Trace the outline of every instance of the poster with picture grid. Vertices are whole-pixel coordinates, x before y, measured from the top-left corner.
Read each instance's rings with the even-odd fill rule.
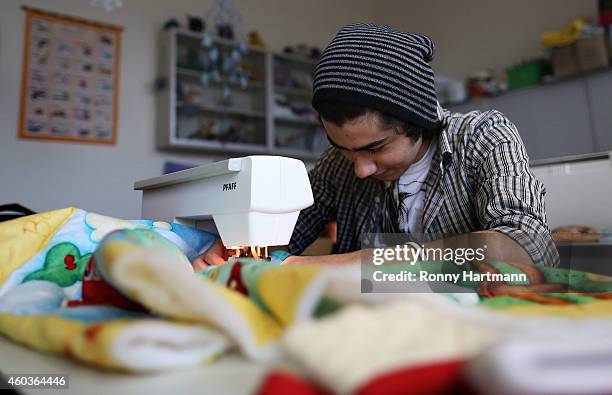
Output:
[[[121,28],[109,25],[25,7],[26,15],[21,93],[21,103],[18,136],[27,139],[73,141],[106,144],[114,144],[117,137],[120,49]]]

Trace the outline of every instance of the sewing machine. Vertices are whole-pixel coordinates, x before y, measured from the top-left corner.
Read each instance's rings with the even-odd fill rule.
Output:
[[[277,156],[250,156],[241,158],[234,158],[136,182],[133,189],[143,190],[142,205],[142,214],[143,218],[175,222],[213,231],[212,225],[219,234],[225,246],[243,254],[258,257],[268,257],[268,246],[288,245],[300,211],[313,204],[313,197],[306,168],[300,160]]]

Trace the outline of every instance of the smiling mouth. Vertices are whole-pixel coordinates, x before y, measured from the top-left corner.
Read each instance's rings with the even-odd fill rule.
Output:
[[[377,179],[384,178],[387,174],[388,176],[388,171],[383,171],[383,172],[376,174],[373,175],[374,178],[379,178]]]

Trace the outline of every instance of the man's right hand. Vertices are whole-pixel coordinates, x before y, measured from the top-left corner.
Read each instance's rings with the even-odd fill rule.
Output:
[[[192,261],[192,265],[195,271],[199,271],[209,266],[214,265],[220,265],[225,263],[229,258],[235,254],[235,250],[227,249],[222,242],[220,238],[200,256]]]

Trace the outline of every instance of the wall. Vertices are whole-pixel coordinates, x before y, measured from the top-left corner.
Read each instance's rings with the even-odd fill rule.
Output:
[[[540,34],[545,31],[558,29],[577,16],[585,16],[595,20],[597,15],[597,0],[515,0],[511,1],[497,0],[463,0],[457,1],[439,0],[417,1],[378,0],[373,16],[378,22],[388,24],[396,28],[425,33],[432,37],[437,46],[436,56],[432,64],[437,73],[462,79],[475,71],[488,67],[502,74],[505,68],[520,61],[544,55],[540,47]]]
[[[0,4],[0,203],[19,202],[37,211],[44,211],[67,206],[73,206],[109,215],[133,219],[140,215],[140,192],[132,191],[133,181],[161,174],[164,161],[170,159],[197,164],[223,159],[223,156],[166,154],[157,152],[154,143],[154,95],[151,82],[155,79],[156,40],[157,32],[169,17],[183,18],[187,13],[203,15],[212,1],[167,0],[127,0],[121,9],[108,13],[102,9],[90,7],[89,0],[28,0],[27,5],[115,24],[123,26],[118,139],[116,146],[100,146],[18,140],[16,136],[22,56],[24,13],[21,9],[22,1],[2,0]],[[341,25],[357,20],[367,20],[371,13],[371,0],[336,0],[332,2],[321,0],[261,0],[255,1],[243,0],[233,2],[242,14],[245,30],[257,29],[272,48],[280,48],[284,45],[302,42],[324,46]]]

